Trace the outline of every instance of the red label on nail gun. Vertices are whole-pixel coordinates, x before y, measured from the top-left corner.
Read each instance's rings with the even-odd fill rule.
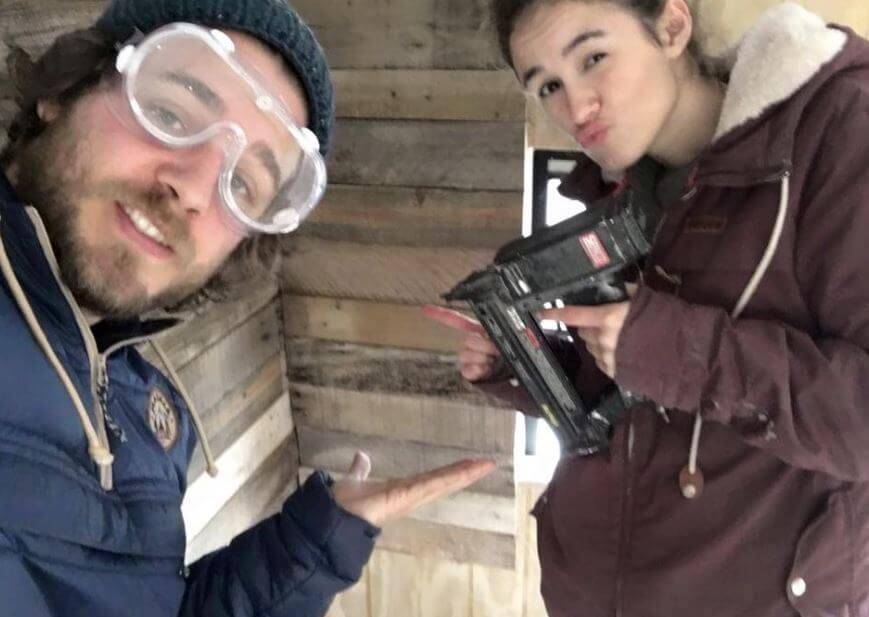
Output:
[[[611,263],[611,259],[598,235],[594,232],[588,232],[578,237],[579,241],[585,253],[595,268],[603,268]]]

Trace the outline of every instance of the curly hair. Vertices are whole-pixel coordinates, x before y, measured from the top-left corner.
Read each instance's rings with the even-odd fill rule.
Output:
[[[18,111],[7,129],[7,144],[0,155],[0,165],[6,167],[14,161],[19,151],[42,132],[46,125],[37,114],[37,103],[41,100],[54,100],[64,106],[71,105],[115,74],[114,65],[117,52],[117,42],[96,27],[68,32],[58,37],[50,47],[35,63],[22,48],[12,48],[6,60]],[[239,297],[245,285],[258,278],[274,278],[281,253],[279,236],[259,234],[244,239],[230,255],[220,270],[196,293],[172,309],[180,310],[197,308],[211,302],[222,302]]]
[[[554,4],[565,1],[608,2],[627,9],[636,15],[650,34],[657,40],[654,27],[655,21],[664,11],[667,0],[492,0],[490,7],[500,50],[505,61],[512,67],[513,63],[510,48],[510,39],[518,21],[530,8],[544,4]],[[710,77],[725,78],[724,71],[720,62],[703,54],[695,37],[690,43],[688,49],[692,58],[696,61],[700,71],[704,75]]]

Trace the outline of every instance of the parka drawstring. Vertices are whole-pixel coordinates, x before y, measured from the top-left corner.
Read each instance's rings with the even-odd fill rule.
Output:
[[[780,242],[786,218],[790,196],[790,172],[785,172],[781,179],[780,199],[777,216],[772,232],[765,251],[752,276],[731,313],[731,319],[737,320],[755,293],[762,279],[765,275],[771,263]],[[680,473],[679,483],[683,496],[688,499],[693,499],[701,494],[703,486],[703,476],[697,464],[699,452],[699,442],[703,423],[702,410],[698,410],[696,414],[689,453],[688,465]]]
[[[87,439],[89,456],[100,470],[101,487],[105,490],[112,490],[113,484],[111,474],[111,470],[114,459],[107,438],[104,443],[100,438],[82,401],[74,385],[57,357],[36,317],[16,276],[1,238],[0,239],[0,267],[14,298],[26,321],[34,337],[60,379],[75,407]]]

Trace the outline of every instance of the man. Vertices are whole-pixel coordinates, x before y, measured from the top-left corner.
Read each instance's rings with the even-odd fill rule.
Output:
[[[276,234],[292,231],[315,205],[325,186],[324,163],[332,122],[332,93],[323,53],[309,30],[288,6],[277,0],[115,0],[94,28],[61,37],[35,66],[18,57],[21,111],[11,127],[0,180],[0,440],[0,596],[4,614],[26,617],[208,615],[320,616],[334,595],[357,580],[379,534],[376,525],[479,479],[493,468],[490,461],[467,461],[417,477],[383,484],[365,483],[371,463],[358,454],[348,479],[337,483],[318,472],[286,502],[281,512],[235,539],[231,545],[184,568],[185,538],[180,506],[199,422],[181,390],[142,358],[134,347],[177,321],[154,311],[220,296],[255,263],[275,254]],[[147,409],[157,395],[160,408],[178,410],[149,425]]]

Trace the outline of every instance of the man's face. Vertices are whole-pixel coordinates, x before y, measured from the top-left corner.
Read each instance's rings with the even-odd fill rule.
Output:
[[[48,127],[22,151],[16,162],[16,188],[21,198],[39,210],[58,258],[62,277],[82,307],[102,316],[131,317],[153,308],[175,304],[201,288],[223,263],[244,236],[229,221],[218,192],[217,181],[224,159],[219,144],[211,142],[190,148],[169,149],[118,115],[110,99],[120,96],[120,87],[110,86],[85,95],[69,108],[47,113]],[[299,126],[307,125],[306,99],[300,84],[288,73],[281,58],[249,35],[231,32],[238,56],[255,69],[274,93],[281,97]],[[274,131],[252,119],[244,127],[274,140]],[[246,109],[231,110],[243,121]],[[226,100],[226,106],[242,105],[240,101]]]

